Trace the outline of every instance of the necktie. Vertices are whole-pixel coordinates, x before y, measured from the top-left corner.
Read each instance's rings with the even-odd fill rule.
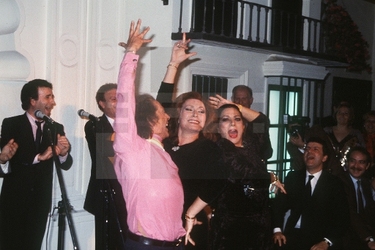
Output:
[[[312,193],[311,183],[311,179],[315,177],[313,175],[309,175],[309,179],[307,183],[306,184],[305,189],[306,187],[306,193],[307,197],[310,197]]]
[[[362,213],[364,211],[364,207],[362,194],[361,189],[361,181],[359,180],[357,180],[357,213]]]
[[[42,134],[41,123],[44,121],[38,122],[40,121],[35,121],[36,125],[37,125],[36,136],[35,141],[36,151],[39,152],[39,150]]]
[[[309,217],[309,213],[308,209],[311,199],[312,188],[311,185],[311,179],[315,177],[312,175],[307,176],[309,177],[308,181],[305,186],[305,192],[304,199],[302,199],[303,204],[301,205],[301,209],[300,226],[298,227],[303,228],[307,226],[305,225],[310,223],[308,222],[311,217]],[[298,221],[297,224],[298,226]]]

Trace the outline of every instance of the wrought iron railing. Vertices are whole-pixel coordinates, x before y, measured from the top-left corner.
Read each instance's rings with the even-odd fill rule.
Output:
[[[215,41],[223,43],[277,50],[285,52],[318,56],[316,55],[325,56],[324,40],[321,20],[316,19],[298,14],[247,1],[235,0],[180,0],[179,11],[178,26],[176,23],[177,32],[172,33],[172,39],[176,40],[181,38],[181,33],[186,32],[190,38]]]

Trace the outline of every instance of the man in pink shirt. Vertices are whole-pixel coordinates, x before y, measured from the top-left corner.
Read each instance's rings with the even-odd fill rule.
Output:
[[[170,117],[166,114],[162,106],[151,95],[142,95],[135,99],[135,84],[136,70],[139,57],[136,53],[143,44],[152,41],[144,38],[150,27],[140,32],[141,21],[139,19],[137,24],[131,23],[128,42],[119,44],[127,49],[120,67],[118,82],[116,116],[114,125],[115,135],[114,147],[115,153],[115,170],[119,181],[122,187],[128,213],[127,221],[129,228],[128,236],[125,249],[184,249],[182,238],[186,233],[182,225],[181,215],[183,210],[183,191],[177,168],[168,153],[164,151],[161,141],[168,136],[168,121]]]

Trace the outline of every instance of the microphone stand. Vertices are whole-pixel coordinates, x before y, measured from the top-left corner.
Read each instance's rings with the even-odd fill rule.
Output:
[[[76,235],[74,227],[72,220],[71,212],[72,206],[70,205],[68,200],[62,173],[60,166],[61,164],[59,160],[58,156],[55,151],[54,141],[52,137],[50,128],[47,128],[48,135],[50,143],[52,150],[54,163],[58,179],[61,192],[61,196],[62,200],[58,202],[58,211],[59,215],[58,224],[58,250],[64,250],[64,242],[65,236],[64,238],[65,228],[65,216],[67,219],[73,244],[73,249],[78,250],[78,244]]]

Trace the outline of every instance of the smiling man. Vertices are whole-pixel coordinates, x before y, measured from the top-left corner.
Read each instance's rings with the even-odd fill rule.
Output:
[[[370,155],[366,149],[362,147],[353,147],[348,153],[348,160],[347,165],[348,171],[339,176],[345,184],[345,190],[348,201],[349,202],[351,226],[347,236],[345,239],[344,249],[355,249],[360,250],[371,249],[375,249],[375,243],[374,239],[375,235],[375,206],[374,195],[375,191],[373,190],[369,179],[365,177],[364,173],[369,168],[371,161]]]
[[[59,167],[66,170],[72,166],[72,158],[70,154],[70,144],[65,135],[63,126],[56,122],[45,122],[34,115],[37,110],[50,117],[52,109],[56,105],[52,88],[52,84],[45,80],[35,79],[25,84],[21,91],[22,108],[26,111],[24,114],[4,119],[2,124],[1,139],[1,148],[4,148],[7,143],[13,139],[18,145],[18,149],[11,159],[2,165],[7,165],[7,172],[4,177],[0,198],[0,249],[25,249],[40,250],[42,242],[48,214],[51,206],[53,171],[53,149],[56,154]],[[55,146],[51,147],[51,140]]]
[[[306,250],[314,249],[316,250],[337,249],[342,249],[342,239],[349,223],[349,210],[342,183],[340,182],[339,178],[332,175],[323,169],[323,164],[328,158],[327,152],[328,150],[325,141],[316,137],[311,137],[307,143],[304,153],[304,160],[306,169],[289,172],[285,180],[285,189],[287,194],[278,193],[276,197],[273,208],[274,216],[274,241],[281,249]],[[283,229],[285,213],[290,209],[290,214]]]

